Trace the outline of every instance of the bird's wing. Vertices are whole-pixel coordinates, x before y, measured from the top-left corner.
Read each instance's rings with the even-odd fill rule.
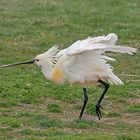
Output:
[[[67,50],[68,49],[62,49],[64,50],[60,50],[56,55],[56,59],[58,59],[62,57],[64,53],[65,54]]]
[[[134,48],[120,46],[116,46],[115,44],[118,38],[116,34],[112,33],[106,36],[92,37],[90,37],[84,40],[78,41],[77,41],[74,43],[69,47],[61,52],[59,56],[65,56],[63,60],[63,70],[65,74],[66,80],[70,81],[71,83],[78,82],[80,82],[79,81],[83,83],[86,81],[95,81],[100,78],[100,79],[104,79],[113,84],[123,84],[123,82],[111,71],[113,71],[113,67],[109,64],[108,65],[107,61],[114,61],[115,59],[109,57],[104,55],[105,52],[108,51],[124,53],[133,54],[137,50]]]
[[[79,40],[74,43],[69,47],[67,49],[66,53],[68,56],[78,54],[85,52],[94,51],[101,54],[107,51],[116,52],[132,54],[135,52],[136,52],[137,49],[128,47],[120,46],[116,46],[115,44],[118,38],[116,34],[115,33],[111,33],[106,36],[90,37],[86,38],[88,39],[83,40]]]

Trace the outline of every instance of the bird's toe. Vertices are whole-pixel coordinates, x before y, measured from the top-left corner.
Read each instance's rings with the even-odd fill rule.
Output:
[[[98,119],[99,119],[99,121],[102,116],[100,108],[103,109],[103,107],[99,104],[101,103],[97,103],[95,107],[95,109]]]

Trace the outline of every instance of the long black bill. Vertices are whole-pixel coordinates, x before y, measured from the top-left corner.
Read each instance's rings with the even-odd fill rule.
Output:
[[[31,60],[31,61],[20,62],[11,64],[3,65],[2,68],[9,67],[17,65],[26,64],[32,64],[36,61],[35,60]]]

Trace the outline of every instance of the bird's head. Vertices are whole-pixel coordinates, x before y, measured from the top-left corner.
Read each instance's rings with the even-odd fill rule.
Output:
[[[43,53],[38,55],[33,59],[29,61],[15,63],[11,64],[3,65],[2,68],[9,67],[17,65],[28,64],[34,64],[34,62],[37,66],[41,67],[49,65],[53,65],[56,61],[55,57],[58,52],[59,51],[57,46],[55,46],[51,48],[47,51]]]
[[[42,67],[45,65],[47,66],[48,63],[49,65],[49,58],[47,54],[45,53],[47,52],[37,55],[34,59],[34,62],[37,66]]]

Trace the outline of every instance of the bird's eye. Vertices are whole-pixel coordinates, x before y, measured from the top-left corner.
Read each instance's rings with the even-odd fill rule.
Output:
[[[37,63],[39,60],[40,59],[36,59]]]

